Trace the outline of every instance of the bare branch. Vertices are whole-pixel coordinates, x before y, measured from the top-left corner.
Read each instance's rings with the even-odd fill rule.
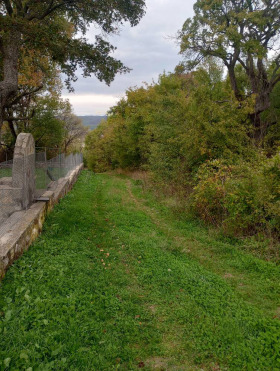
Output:
[[[40,85],[40,86],[30,91],[21,93],[21,94],[17,96],[14,100],[10,102],[8,106],[5,107],[7,108],[12,107],[14,105],[20,102],[21,99],[26,96],[30,96],[30,95],[34,94],[42,89],[43,89],[43,85]]]

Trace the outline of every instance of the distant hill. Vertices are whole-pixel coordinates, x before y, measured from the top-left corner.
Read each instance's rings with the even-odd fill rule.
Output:
[[[107,116],[77,116],[83,121],[83,125],[90,128],[90,130],[92,130],[96,128],[102,120],[106,120],[107,118]]]

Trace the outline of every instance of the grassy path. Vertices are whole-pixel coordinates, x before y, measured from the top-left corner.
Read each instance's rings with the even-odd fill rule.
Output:
[[[43,234],[27,253],[11,268],[1,284],[0,297],[0,370],[135,370],[140,368],[151,370],[280,370],[280,275],[279,268],[272,264],[257,259],[240,251],[238,247],[211,237],[204,229],[195,224],[174,218],[167,208],[155,201],[151,195],[143,192],[140,186],[128,179],[106,175],[95,175],[85,171],[72,191],[55,209],[46,222]]]

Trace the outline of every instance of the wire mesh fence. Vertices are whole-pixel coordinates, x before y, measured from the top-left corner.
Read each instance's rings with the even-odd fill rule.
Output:
[[[0,163],[0,224],[12,213],[15,211],[20,210],[20,208],[16,201],[20,196],[21,189],[13,188],[12,175],[13,160],[8,160]]]
[[[83,157],[81,153],[66,155],[57,149],[41,148],[36,148],[35,153],[21,158],[7,160],[0,162],[0,226],[13,212],[24,209],[28,206],[23,200],[30,199],[36,200],[41,197],[50,186],[61,178],[66,177],[70,171],[74,169],[83,162]]]
[[[83,162],[83,157],[81,153],[71,154],[66,157],[64,153],[60,153],[54,157],[48,159],[49,154],[50,152],[45,151],[43,152],[37,152],[36,155],[35,167],[36,179],[36,198],[40,197],[46,190],[51,183],[56,181],[61,178],[66,177],[70,171],[74,169]]]

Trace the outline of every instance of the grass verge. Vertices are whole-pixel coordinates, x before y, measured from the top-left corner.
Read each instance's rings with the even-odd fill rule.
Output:
[[[137,368],[167,370],[276,370],[280,368],[280,325],[278,317],[280,273],[278,267],[239,251],[235,246],[216,239],[198,225],[177,219],[138,184],[124,177],[97,175],[84,171],[73,191],[65,197],[48,218],[42,235],[24,256],[12,266],[1,284],[0,300],[1,322],[0,355],[1,369],[50,370],[133,370]]]

